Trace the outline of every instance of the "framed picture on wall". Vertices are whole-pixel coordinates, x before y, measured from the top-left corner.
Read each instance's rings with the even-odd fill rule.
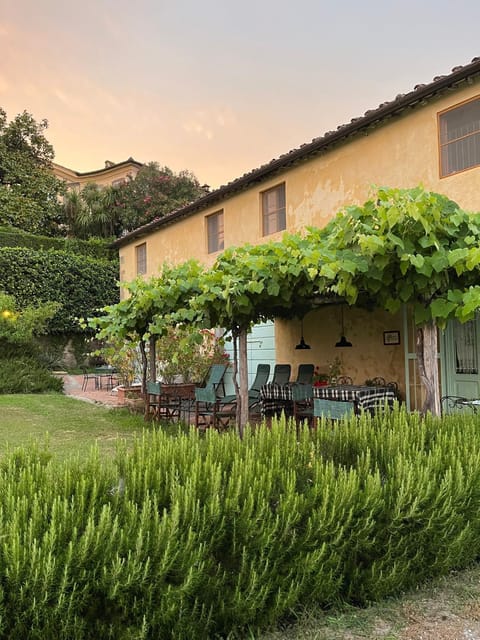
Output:
[[[384,345],[399,345],[400,343],[400,332],[397,330],[394,330],[390,331],[384,331],[383,334]]]

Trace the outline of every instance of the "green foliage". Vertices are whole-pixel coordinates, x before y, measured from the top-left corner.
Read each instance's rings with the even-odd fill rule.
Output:
[[[124,285],[129,295],[118,304],[105,307],[102,315],[87,320],[87,326],[97,331],[97,337],[102,340],[110,341],[115,340],[127,340],[137,342],[141,339],[146,340],[152,335],[160,336],[165,334],[170,326],[175,323],[172,319],[173,314],[181,313],[183,319],[192,319],[194,315],[190,308],[192,299],[199,293],[199,284],[204,268],[197,262],[192,260],[175,267],[164,265],[160,276],[146,281],[140,278]]]
[[[197,199],[206,194],[194,174],[187,170],[182,171],[176,174],[166,166],[159,168],[158,163],[152,162],[142,167],[135,178],[118,187],[115,196],[117,206],[120,212],[121,227],[125,230],[132,230],[153,220],[164,216]]]
[[[0,344],[8,344],[17,346],[30,344],[34,336],[42,335],[47,332],[48,324],[58,310],[60,305],[52,302],[47,302],[38,307],[28,306],[19,311],[15,299],[13,295],[8,295],[0,291]]]
[[[104,343],[90,355],[101,357],[100,359],[116,369],[120,384],[124,385],[128,387],[141,378],[142,365],[138,342],[132,341],[127,341],[119,338],[111,337],[109,341]]]
[[[291,612],[314,604],[324,606],[340,600],[364,603],[398,593],[429,578],[469,564],[480,553],[480,445],[478,417],[465,415],[420,421],[418,416],[397,410],[384,416],[355,418],[332,430],[326,422],[314,432],[296,430],[282,423],[246,433],[242,442],[233,434],[209,433],[202,439],[193,431],[173,439],[160,430],[145,434],[130,453],[120,447],[116,462],[100,460],[94,451],[85,466],[72,461],[59,465],[37,450],[20,450],[4,458],[0,467],[0,519],[5,541],[0,546],[0,582],[2,586],[0,638],[158,638],[195,639],[225,637],[230,633],[240,637],[270,625]]]
[[[62,210],[69,232],[79,238],[120,236],[124,231],[129,231],[167,214],[204,195],[205,191],[200,186],[195,176],[190,171],[182,171],[177,174],[167,167],[159,168],[158,163],[149,163],[142,168],[134,179],[129,179],[120,185],[101,188],[94,184],[87,184],[80,192],[70,191],[65,195]]]
[[[90,257],[96,259],[103,260],[108,260],[117,259],[116,252],[109,248],[109,244],[106,241],[99,238],[92,238],[87,241],[76,238],[55,238],[24,232],[23,230],[10,227],[0,228],[0,247],[26,247],[38,250],[61,250]]]
[[[0,358],[0,394],[35,393],[51,392],[53,391],[60,392],[63,388],[63,381],[59,378],[52,375],[45,366],[40,363],[35,357],[22,356],[24,357]]]
[[[188,325],[178,325],[168,329],[166,335],[162,336],[156,343],[157,373],[162,381],[169,383],[174,383],[179,375],[184,383],[194,382],[201,383],[205,378],[212,364],[228,364],[228,355],[224,349],[224,340],[216,337],[214,331],[206,329],[200,330]]]
[[[46,120],[37,123],[29,113],[23,112],[8,123],[5,111],[0,108],[0,224],[22,228],[26,231],[54,235],[59,234],[60,210],[58,198],[63,189],[62,183],[54,177],[49,167],[54,156],[53,149],[44,136],[48,124]]]
[[[38,251],[15,247],[13,248],[0,248],[0,289],[15,297],[17,308],[23,309],[33,304],[42,304],[53,300],[61,305],[48,327],[51,332],[80,332],[76,317],[91,315],[102,306],[113,303],[118,299],[118,290],[116,283],[118,275],[116,263],[102,261],[61,251]]]
[[[78,238],[88,239],[94,237],[111,238],[122,230],[120,224],[120,210],[117,204],[117,187],[107,187],[103,188],[93,183],[88,183],[80,193],[73,190],[66,193],[63,204],[63,211],[70,234]]]
[[[360,206],[350,206],[336,216],[323,230],[310,230],[310,241],[322,245],[323,263],[318,265],[319,274],[330,281],[329,289],[353,304],[374,305],[394,313],[405,303],[412,305],[418,325],[434,320],[441,327],[449,318],[456,317],[463,321],[472,318],[476,308],[480,307],[480,289],[477,285],[480,271],[480,214],[472,214],[460,210],[457,204],[446,197],[418,187],[414,189],[379,189],[373,199]]]

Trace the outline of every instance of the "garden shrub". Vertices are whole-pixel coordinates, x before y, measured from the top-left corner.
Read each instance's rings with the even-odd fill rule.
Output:
[[[11,248],[0,248],[0,289],[14,296],[19,309],[51,301],[59,302],[61,306],[49,324],[49,333],[59,333],[82,332],[75,318],[92,316],[101,307],[118,302],[119,292],[116,282],[118,278],[118,264],[61,251],[39,251],[26,248],[15,247]]]
[[[242,442],[235,434],[207,433],[203,439],[194,431],[172,439],[161,430],[146,433],[130,453],[120,448],[116,461],[100,461],[94,451],[85,467],[74,461],[59,463],[25,450],[5,458],[0,466],[0,586],[0,637],[49,639],[144,638],[204,639],[234,635],[239,638],[273,623],[293,610],[313,604],[327,606],[341,599],[363,603],[397,593],[427,578],[468,565],[480,552],[480,423],[474,415],[420,420],[417,415],[397,410],[382,417],[362,417],[334,427],[324,421],[315,432],[300,431],[283,423],[247,432]]]
[[[63,380],[51,374],[49,370],[33,357],[24,356],[16,358],[0,358],[0,394],[31,393],[37,393],[53,391],[59,392],[63,390]]]
[[[92,238],[88,240],[83,240],[76,238],[67,238],[51,237],[33,234],[14,227],[0,227],[0,247],[24,247],[36,250],[58,250],[86,256],[94,259],[103,260],[117,260],[118,255],[116,250],[110,248],[110,243],[104,239],[96,238]]]

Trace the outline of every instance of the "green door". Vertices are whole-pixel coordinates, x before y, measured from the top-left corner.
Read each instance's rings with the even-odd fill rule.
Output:
[[[442,393],[446,395],[461,396],[471,399],[480,397],[479,352],[480,322],[479,317],[463,324],[456,320],[450,322],[443,334],[442,357],[443,364],[442,371]]]

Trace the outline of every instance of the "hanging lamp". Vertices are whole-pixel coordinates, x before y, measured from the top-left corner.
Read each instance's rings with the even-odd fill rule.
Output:
[[[303,334],[303,317],[301,320],[301,337],[300,342],[296,345],[295,349],[298,350],[303,350],[312,348],[305,342]]]
[[[344,307],[342,304],[341,309],[341,310],[342,331],[340,341],[336,342],[335,347],[341,348],[346,347],[352,347],[352,343],[345,338],[344,319]]]

